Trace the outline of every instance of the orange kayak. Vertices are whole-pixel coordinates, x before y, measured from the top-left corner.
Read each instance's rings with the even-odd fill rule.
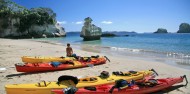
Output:
[[[31,63],[19,64],[15,64],[15,65],[17,72],[39,72],[50,71],[63,70],[68,69],[79,68],[86,67],[90,66],[91,67],[95,65],[104,64],[106,63],[107,59],[104,57],[100,57],[98,58],[94,58],[90,60],[86,61],[80,61],[76,60],[64,62],[59,62],[43,63]]]

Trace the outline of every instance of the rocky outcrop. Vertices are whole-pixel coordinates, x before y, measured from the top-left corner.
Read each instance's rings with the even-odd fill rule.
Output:
[[[190,33],[190,25],[187,23],[181,23],[179,27],[179,31],[178,29],[177,33]]]
[[[64,28],[57,23],[55,26],[55,27],[59,30],[53,33],[55,36],[55,37],[58,36],[56,37],[61,37],[66,36],[66,33]]]
[[[5,28],[0,28],[0,37],[3,38],[41,38],[45,37],[43,38],[52,37],[62,37],[66,36],[66,33],[63,27],[61,27],[58,23],[54,25],[55,24],[41,25],[43,26],[37,25],[33,25],[27,30],[29,31],[25,31],[21,33],[22,32],[18,32],[18,28],[14,26],[14,24],[19,22],[19,19],[13,19],[11,20],[12,24],[13,25],[9,25],[7,28],[3,29]]]
[[[63,27],[61,27],[58,23],[54,25],[52,24],[45,25],[41,26],[37,25],[33,25],[30,29],[31,32],[35,32],[37,34],[35,35],[40,35],[40,37],[61,37],[66,36],[66,33]]]
[[[33,38],[52,37],[61,37],[66,35],[64,29],[58,23],[57,25],[56,17],[56,13],[54,13],[52,9],[48,8],[38,7],[40,8],[32,8],[28,9],[15,3],[10,0],[1,0],[0,4],[1,3],[2,3],[0,7],[0,37],[3,38]]]
[[[20,19],[16,18],[18,19],[10,19],[7,21],[11,24],[5,23],[5,19],[0,19],[0,24],[1,22],[0,27],[0,36],[1,38],[9,36],[19,36],[20,34],[21,33],[17,32],[17,28],[13,25],[16,23],[19,23]]]
[[[161,28],[157,28],[159,29],[155,32],[153,33],[168,33],[166,29]]]
[[[88,17],[84,19],[85,23],[84,21],[84,27],[83,25],[82,30],[80,36],[84,38],[87,38],[87,41],[89,36],[90,40],[93,40],[100,39],[101,35],[102,35],[102,31],[100,27],[98,27],[90,22],[94,21],[89,17]]]
[[[115,37],[117,35],[110,33],[104,33],[100,36],[103,37]]]

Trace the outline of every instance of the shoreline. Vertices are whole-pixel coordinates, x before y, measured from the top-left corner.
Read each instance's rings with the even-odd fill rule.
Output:
[[[66,46],[63,44],[55,43],[49,43],[30,40],[20,40],[4,39],[0,39],[0,52],[3,56],[0,56],[0,68],[7,68],[7,70],[0,70],[0,82],[1,80],[0,89],[0,94],[5,94],[4,84],[11,84],[32,83],[36,83],[42,81],[40,80],[52,81],[56,81],[59,76],[63,75],[84,76],[95,76],[99,75],[101,71],[107,71],[110,73],[113,71],[122,71],[137,70],[137,71],[150,69],[154,69],[158,72],[159,76],[155,78],[176,77],[184,75],[187,75],[188,81],[190,78],[190,70],[180,68],[166,64],[159,62],[160,61],[154,62],[145,60],[133,59],[128,56],[122,56],[120,57],[106,53],[98,53],[92,52],[76,49],[75,50],[75,45],[70,44],[74,49],[74,53],[81,56],[85,56],[100,55],[100,56],[105,55],[112,61],[105,64],[93,67],[93,68],[89,67],[76,69],[67,70],[50,72],[40,73],[28,74],[16,72],[14,65],[14,64],[23,62],[21,60],[21,56],[65,56],[66,54],[65,50]],[[190,82],[187,86],[187,88],[183,87],[170,91],[169,94],[184,94],[190,93]],[[84,49],[88,49],[88,47],[83,47]]]
[[[87,51],[88,52],[92,52],[100,54],[107,54],[120,57],[127,56],[131,58],[139,60],[143,60],[151,62],[159,62],[174,66],[179,68],[186,69],[190,70],[190,59],[188,54],[187,57],[182,57],[181,59],[181,54],[177,55],[179,54],[172,52],[174,53],[168,52],[159,52],[151,51],[140,49],[122,48],[113,47],[107,46],[102,46],[86,44],[81,44],[71,43],[72,46],[73,44],[73,48],[79,50]],[[60,45],[67,46],[63,44],[65,43],[66,45],[66,42],[62,43],[56,40],[48,40],[44,39],[40,40],[33,40],[29,39],[29,40],[34,41],[48,43],[58,45]]]

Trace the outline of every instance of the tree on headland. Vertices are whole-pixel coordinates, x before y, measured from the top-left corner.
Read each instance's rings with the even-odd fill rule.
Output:
[[[156,32],[153,33],[168,33],[166,29],[162,28],[158,28]]]
[[[34,8],[28,9],[15,3],[10,0],[0,0],[0,35],[1,37],[1,32],[4,32],[5,29],[11,29],[10,31],[12,32],[13,27],[17,29],[15,30],[21,35],[26,34],[27,31],[27,37],[37,36],[35,37],[40,37],[44,34],[42,33],[47,33],[46,30],[40,31],[41,32],[37,31],[29,30],[33,27],[31,26],[42,26],[47,28],[49,24],[55,25],[56,23],[56,13],[54,13],[52,9],[48,8],[44,8],[40,7],[38,8]]]
[[[55,24],[56,22],[55,18],[56,16],[55,12],[54,14],[53,11],[51,9],[47,8],[31,8],[33,9],[23,11],[21,16],[20,17],[20,25],[18,25],[19,30],[18,31],[22,32],[27,31],[29,35],[30,34],[32,33],[28,30],[30,29],[32,25],[38,25],[40,26],[45,25],[47,26],[49,24]],[[33,33],[35,33],[34,31]]]
[[[178,29],[177,33],[190,33],[190,25],[187,23],[181,23],[179,27],[179,31]]]
[[[18,12],[22,10],[20,9],[22,9],[24,8],[20,6],[13,2],[9,0],[0,0],[0,19],[1,23],[0,24],[0,28],[7,29],[5,28],[10,28],[12,32],[13,26],[12,18],[13,19],[19,18],[18,17]],[[2,30],[1,31],[2,33]]]

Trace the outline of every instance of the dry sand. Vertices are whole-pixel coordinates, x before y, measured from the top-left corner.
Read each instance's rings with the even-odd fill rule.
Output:
[[[108,54],[102,54],[93,52],[89,52],[76,49],[74,49],[74,52],[78,55],[85,56],[98,55],[96,54],[102,55],[106,55],[112,61],[110,62],[105,63],[107,64],[91,67],[93,68],[89,67],[84,68],[67,70],[51,72],[41,73],[28,74],[26,73],[20,73],[15,70],[14,64],[18,63],[22,63],[21,58],[23,56],[64,56],[66,55],[65,50],[65,45],[58,44],[54,44],[42,42],[38,42],[29,40],[18,40],[4,39],[0,39],[0,68],[6,68],[6,70],[0,70],[0,94],[6,94],[4,87],[7,84],[34,83],[42,81],[40,80],[52,81],[56,81],[58,77],[65,74],[65,75],[82,76],[91,76],[98,75],[102,71],[109,71],[110,73],[113,71],[122,71],[137,70],[137,71],[141,70],[145,70],[153,68],[154,69],[160,74],[157,78],[172,77],[176,77],[184,75],[184,74],[187,75],[188,80],[190,81],[190,70],[183,69],[173,66],[158,62],[153,62],[142,60],[135,60],[130,58],[126,56],[120,57],[115,56],[111,56]],[[180,88],[176,86],[168,90],[163,91],[166,93],[173,94],[190,94],[190,84],[188,84],[187,87],[180,87]],[[71,46],[73,46],[72,43]],[[184,84],[186,83],[181,83]],[[164,92],[159,92],[162,93]]]

